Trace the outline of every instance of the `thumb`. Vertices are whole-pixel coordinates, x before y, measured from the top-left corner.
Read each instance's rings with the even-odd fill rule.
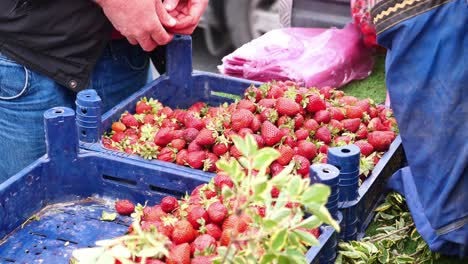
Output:
[[[159,19],[162,25],[165,26],[169,27],[173,27],[175,26],[177,22],[176,19],[171,16],[163,5],[163,4],[160,0],[156,0],[155,3],[156,7],[156,11]]]
[[[167,11],[171,11],[175,9],[179,3],[179,0],[165,0],[164,2],[164,6]]]

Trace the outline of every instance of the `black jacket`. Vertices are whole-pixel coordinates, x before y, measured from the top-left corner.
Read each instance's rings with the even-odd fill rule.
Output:
[[[93,68],[111,37],[112,26],[103,13],[100,7],[91,0],[0,0],[0,52],[29,68],[53,79],[59,83],[75,91],[83,90],[88,84],[90,75]]]

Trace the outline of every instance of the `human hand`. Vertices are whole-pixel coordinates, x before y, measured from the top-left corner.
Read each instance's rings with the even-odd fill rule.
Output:
[[[172,33],[189,35],[193,33],[199,22],[201,17],[206,9],[208,4],[208,0],[165,0],[164,5],[169,14],[177,20],[176,26],[167,26],[168,30]]]
[[[131,44],[135,45],[139,44],[146,51],[151,51],[159,45],[164,45],[170,42],[174,36],[163,27],[174,27],[177,22],[168,12],[163,5],[161,0],[96,0],[96,3],[101,6],[105,14],[113,25],[122,35],[126,37]]]

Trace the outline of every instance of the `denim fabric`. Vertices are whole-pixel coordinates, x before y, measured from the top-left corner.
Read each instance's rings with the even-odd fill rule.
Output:
[[[45,153],[43,114],[49,108],[59,106],[74,107],[76,94],[41,74],[31,71],[0,53],[0,163],[0,183],[4,181]],[[109,44],[94,69],[91,80],[87,88],[95,89],[103,100],[103,110],[106,111],[145,85],[148,79],[149,57],[140,47],[132,46],[122,39]]]

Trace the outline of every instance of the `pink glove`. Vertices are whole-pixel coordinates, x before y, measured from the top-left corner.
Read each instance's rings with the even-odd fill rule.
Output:
[[[126,37],[131,44],[135,45],[139,44],[146,51],[150,51],[154,49],[159,45],[164,45],[172,41],[173,35],[167,31],[164,27],[174,27],[177,22],[167,11],[164,7],[161,0],[96,0],[96,3],[101,6],[105,14],[116,30]]]
[[[172,33],[180,34],[184,34],[188,35],[193,33],[199,22],[201,17],[206,9],[208,4],[208,0],[167,0],[163,2],[166,9],[172,17],[176,18],[177,22],[176,25],[167,27],[168,31]]]

